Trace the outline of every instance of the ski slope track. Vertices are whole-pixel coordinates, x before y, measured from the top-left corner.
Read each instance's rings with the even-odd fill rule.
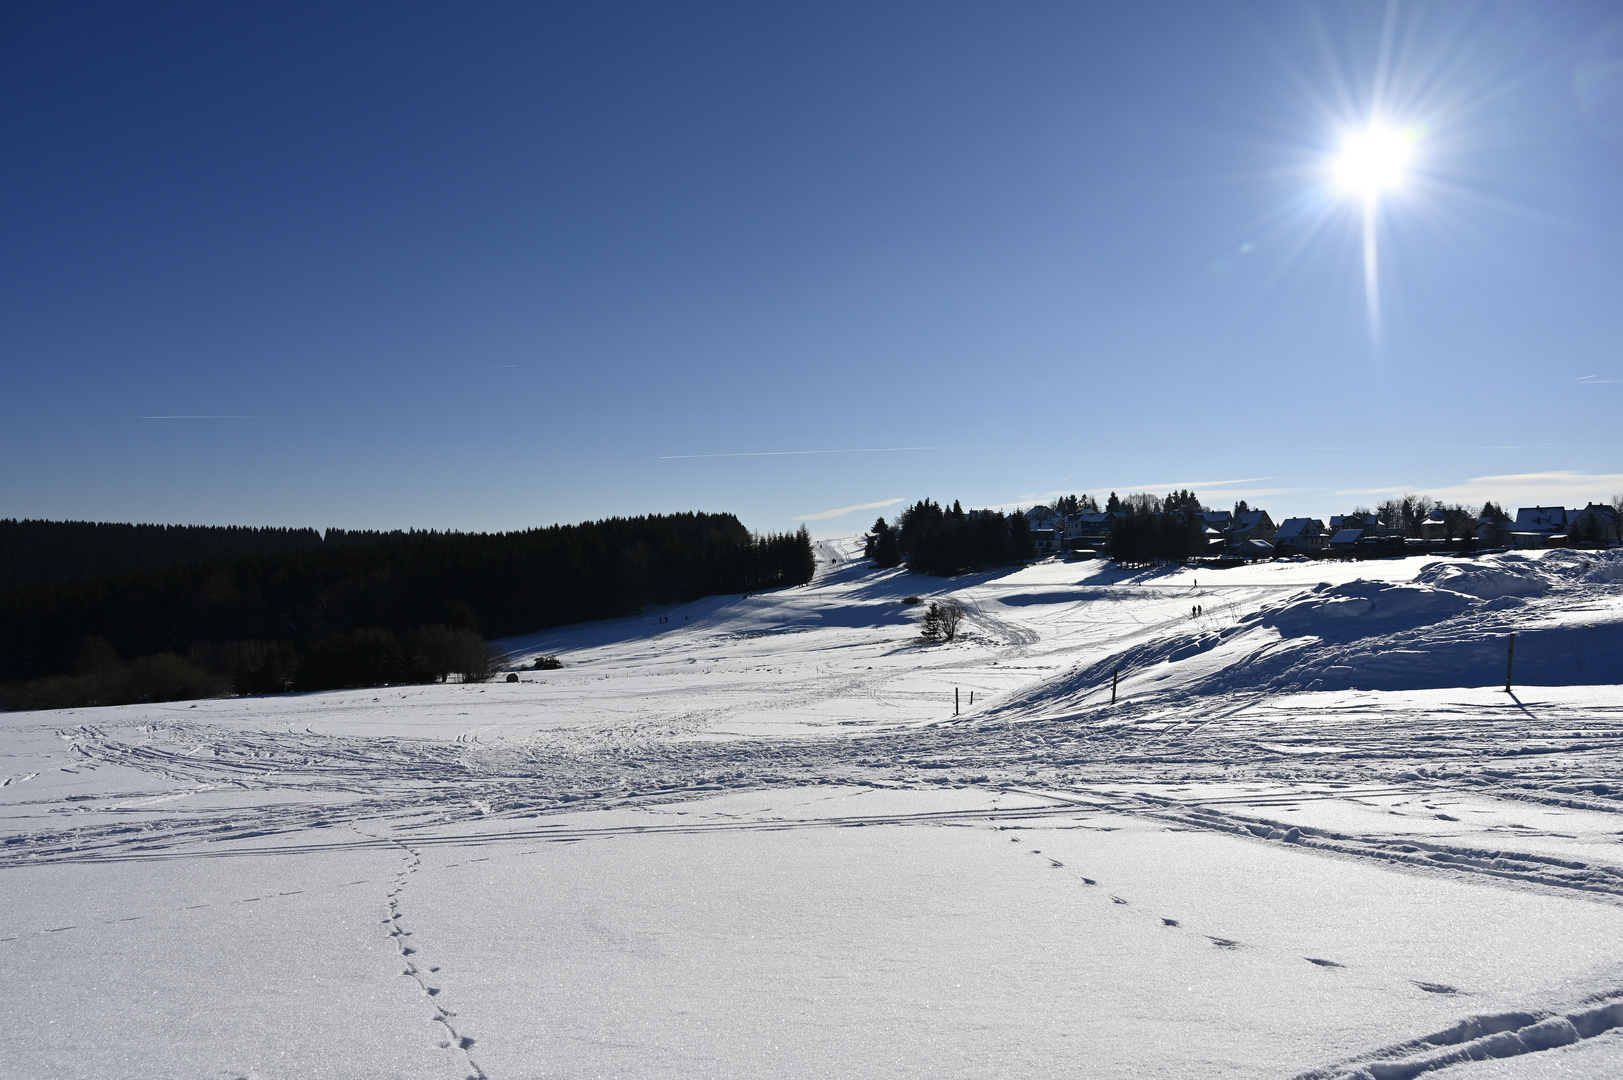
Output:
[[[944,580],[870,568],[852,540],[819,542],[817,579],[796,590],[709,599],[500,642],[519,680],[0,715],[0,966],[0,1077],[984,1077],[1279,1077],[1300,1080],[1623,1076],[1623,554],[1568,551],[1350,563],[1275,562],[1223,571],[1056,562]],[[953,643],[923,644],[910,596],[957,599],[967,614]],[[533,671],[536,656],[557,654],[562,670]]]

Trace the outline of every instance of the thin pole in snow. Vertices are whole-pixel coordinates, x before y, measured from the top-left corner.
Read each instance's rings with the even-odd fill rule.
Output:
[[[970,697],[969,702],[970,706],[973,707],[974,701],[974,690],[972,689],[970,693]]]
[[[955,717],[959,715],[959,689],[955,687]]]
[[[1119,673],[1119,669],[1113,669],[1112,678],[1112,694],[1111,703],[1115,705],[1117,697],[1117,684]]]
[[[1510,694],[1512,686],[1512,681],[1514,654],[1514,646],[1516,634],[1513,631],[1509,636],[1507,659],[1507,666],[1505,692]]]

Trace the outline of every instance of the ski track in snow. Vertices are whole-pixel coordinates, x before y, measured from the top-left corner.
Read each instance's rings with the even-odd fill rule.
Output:
[[[376,848],[401,852],[383,924],[469,1077],[486,1080],[410,920],[410,885],[426,850],[574,842],[607,837],[899,826],[1010,829],[1019,852],[1169,933],[1195,934],[1217,950],[1268,949],[1111,892],[1108,880],[1024,845],[1020,822],[1084,829],[1120,817],[1337,859],[1368,860],[1408,872],[1623,904],[1623,557],[1564,552],[1437,565],[1433,560],[1125,574],[1109,566],[1059,563],[947,581],[858,568],[850,544],[819,543],[820,578],[804,589],[674,607],[643,618],[552,631],[507,643],[515,660],[557,651],[567,668],[485,686],[419,687],[5,716],[8,731],[43,746],[0,783],[9,817],[0,867],[257,857]],[[1464,1019],[1458,1026],[1302,1074],[1297,1080],[1395,1080],[1469,1061],[1543,1052],[1623,1027],[1622,989],[1571,1005]],[[818,785],[875,790],[981,789],[1019,799],[993,808],[582,825],[580,809],[662,808],[721,793]],[[936,648],[917,644],[907,593],[957,596],[967,609],[963,637]],[[1493,690],[1510,630],[1532,686]],[[11,929],[0,943],[76,931],[68,926]],[[1461,995],[1447,982],[1414,981],[1423,995]],[[1298,958],[1333,973],[1337,959]],[[967,704],[952,715],[953,687]]]
[[[1623,1027],[1623,988],[1592,995],[1573,1008],[1558,1014],[1540,1010],[1471,1016],[1447,1029],[1383,1048],[1340,1065],[1299,1074],[1294,1080],[1405,1080],[1467,1062],[1511,1058],[1572,1045]],[[1454,992],[1444,986],[1432,992]]]

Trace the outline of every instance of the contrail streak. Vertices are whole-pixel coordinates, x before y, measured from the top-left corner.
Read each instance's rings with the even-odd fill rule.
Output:
[[[908,447],[833,449],[789,451],[662,455],[658,460],[683,460],[713,458],[734,458],[776,456],[789,456],[925,451],[948,451],[1002,449],[1014,449],[1009,447],[929,446]]]

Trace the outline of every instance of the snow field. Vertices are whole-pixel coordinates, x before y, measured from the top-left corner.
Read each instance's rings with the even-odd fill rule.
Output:
[[[567,666],[485,686],[431,686],[0,716],[0,963],[9,974],[0,1076],[1264,1076],[1611,1076],[1620,1055],[1615,1031],[1497,1061],[1453,1062],[1476,1041],[1423,1042],[1479,1016],[1496,1037],[1623,997],[1623,691],[1623,562],[1582,553],[1123,573],[1106,565],[1062,563],[943,581],[851,566],[850,545],[824,545],[821,576],[806,588],[702,602],[505,642],[515,663],[556,652]],[[958,642],[920,646],[905,595],[954,595],[969,612]],[[1504,636],[1514,628],[1528,681],[1502,692]]]

